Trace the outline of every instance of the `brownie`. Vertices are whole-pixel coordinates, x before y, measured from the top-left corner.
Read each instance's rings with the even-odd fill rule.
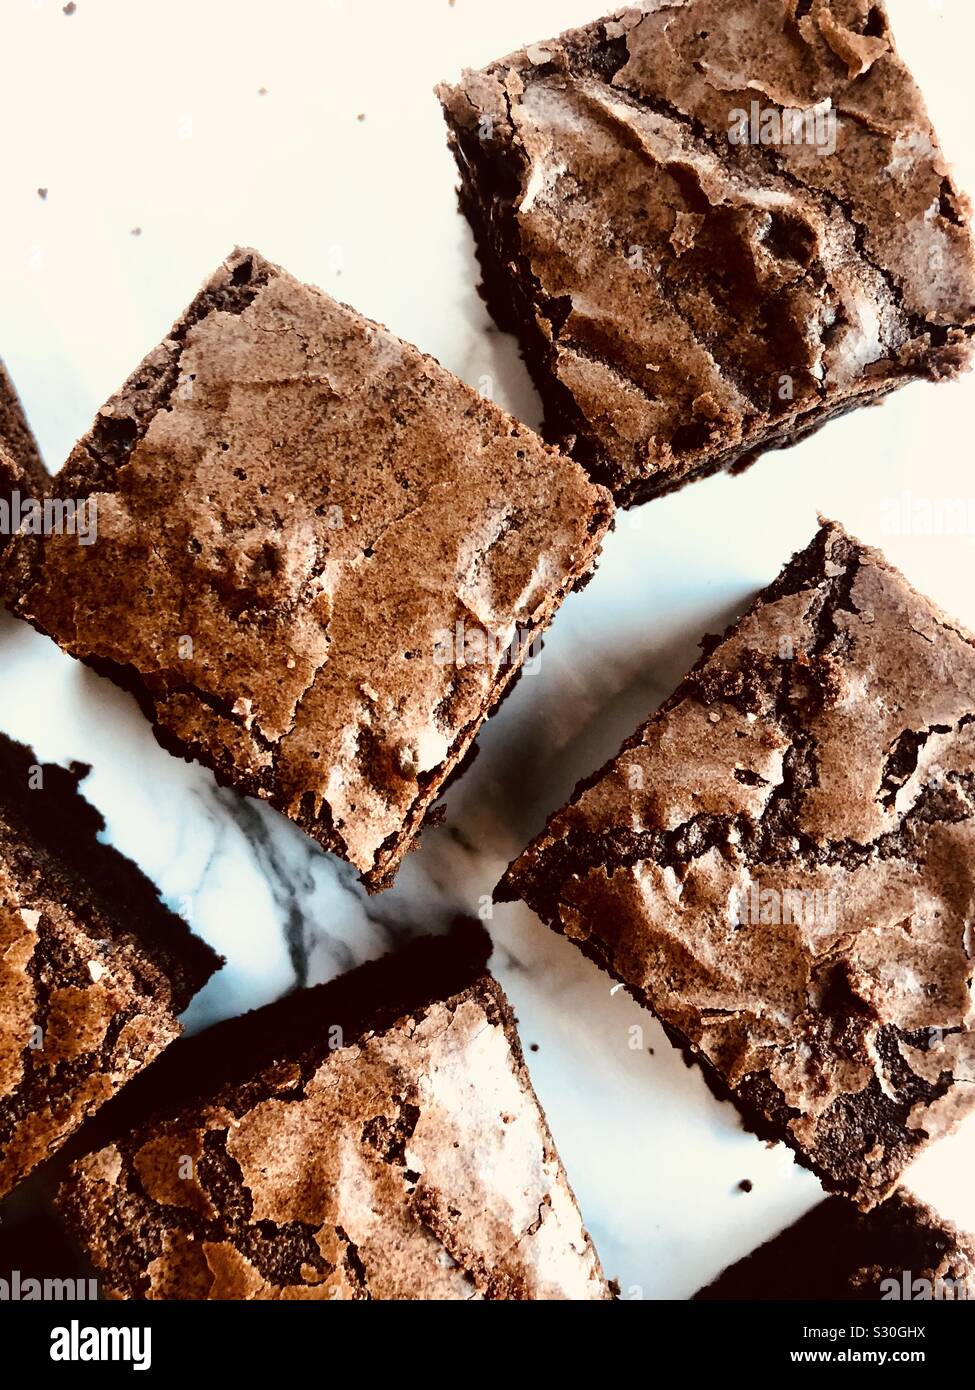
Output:
[[[521,898],[656,1012],[676,1044],[701,1063],[717,1094],[735,1099],[749,1125],[763,1137],[787,1142],[832,1192],[846,1195],[866,1209],[887,1196],[922,1146],[947,1131],[975,1104],[972,916],[975,879],[975,648],[971,637],[907,584],[882,556],[829,522],[724,636],[708,640],[703,657],[673,695],[571,799],[505,874],[497,899]]]
[[[7,455],[8,465],[10,460],[18,467],[22,478],[36,488],[42,489],[46,486],[47,475],[40,457],[37,445],[29,426],[19,398],[1,359],[0,361],[0,449]]]
[[[39,765],[32,751],[0,734],[0,1197],[60,1146],[99,1107],[181,1033],[177,1017],[221,962],[160,900],[155,889],[133,863],[97,838],[104,827],[100,814],[79,794],[78,783],[88,769]]]
[[[7,547],[11,533],[19,526],[21,510],[17,500],[42,497],[47,487],[47,476],[20,401],[2,361],[0,359],[0,556]]]
[[[952,180],[916,85],[896,51],[883,4],[868,0],[651,0],[548,42],[537,43],[439,90],[462,180],[461,204],[475,231],[489,305],[502,327],[516,332],[545,404],[547,434],[567,446],[624,505],[646,500],[722,469],[742,467],[764,450],[794,443],[833,416],[872,402],[913,378],[948,378],[969,364],[975,321],[975,263],[968,202]]]
[[[733,1266],[695,1296],[698,1301],[738,1300],[747,1301],[893,1301],[897,1300],[948,1301],[975,1299],[975,1240],[939,1218],[931,1209],[903,1190],[866,1214],[839,1197],[820,1204],[794,1225]]]
[[[55,494],[97,502],[98,543],[80,548],[72,537],[17,538],[2,576],[16,611],[68,650],[135,692],[165,747],[210,766],[221,781],[273,803],[325,847],[357,867],[372,890],[386,885],[447,779],[566,594],[590,574],[612,510],[608,494],[588,482],[582,470],[416,349],[249,251],[237,251],[214,275],[180,321],[107,405],[54,482]]]
[[[58,1205],[113,1297],[168,1299],[603,1299],[611,1297],[527,1074],[510,1006],[486,969],[487,937],[475,924],[464,924],[446,938],[428,938],[324,986],[304,991],[177,1046],[117,1104],[111,1142],[73,1165]],[[155,1117],[139,1118],[152,1099],[161,1105]]]

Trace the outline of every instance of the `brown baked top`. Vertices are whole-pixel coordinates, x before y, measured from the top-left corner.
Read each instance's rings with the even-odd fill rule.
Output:
[[[870,1205],[886,1196],[920,1146],[950,1129],[975,1102],[975,1012],[972,922],[975,911],[975,648],[971,637],[913,589],[881,556],[830,523],[706,655],[673,696],[575,796],[510,868],[498,896],[522,898],[647,1003],[735,1097],[756,1129],[790,1142],[829,1187]]]
[[[223,780],[270,801],[378,884],[390,875],[450,771],[459,763],[538,631],[547,625],[566,593],[590,571],[611,510],[605,493],[589,484],[581,470],[418,350],[249,251],[238,251],[221,267],[168,337],[106,405],[55,481],[57,494],[97,503],[97,543],[82,547],[74,537],[17,538],[6,571],[16,610],[67,649],[135,690],[167,746],[211,765]],[[457,630],[482,635],[483,661],[458,659]]]

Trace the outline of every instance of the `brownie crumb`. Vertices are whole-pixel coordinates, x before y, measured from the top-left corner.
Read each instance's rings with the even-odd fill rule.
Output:
[[[740,1181],[738,1185],[738,1190],[744,1193],[751,1193],[753,1189],[753,1182],[747,1178]]]

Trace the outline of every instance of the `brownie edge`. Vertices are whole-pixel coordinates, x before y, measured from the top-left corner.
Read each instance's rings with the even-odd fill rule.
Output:
[[[31,750],[0,734],[0,1197],[64,1143],[77,1128],[181,1033],[177,1017],[222,961],[163,905],[156,890],[133,863],[97,838],[104,827],[99,813],[81,796],[77,785],[86,769],[40,765]]]
[[[80,547],[71,536],[17,536],[0,566],[16,612],[71,653],[133,692],[167,750],[209,766],[222,783],[271,803],[327,849],[354,865],[373,892],[388,885],[430,810],[565,598],[591,574],[612,514],[612,499],[581,468],[416,348],[249,250],[238,250],[217,270],[161,343],[106,404],[53,483],[56,496],[97,502],[98,543]]]
[[[840,414],[879,401],[909,380],[948,378],[971,365],[975,316],[975,253],[968,200],[954,182],[916,84],[897,51],[884,4],[867,0],[687,0],[623,9],[580,29],[526,47],[438,89],[461,179],[460,206],[473,227],[489,308],[503,329],[516,333],[545,405],[545,436],[565,447],[626,506],[642,502],[723,469],[737,472],[764,451],[792,445]]]
[[[975,1299],[975,1240],[941,1219],[930,1208],[902,1189],[888,1201],[864,1214],[839,1197],[823,1202],[784,1232],[723,1272],[717,1279],[694,1296],[699,1301],[895,1301],[909,1300],[965,1301]]]
[[[975,1040],[970,939],[975,861],[975,642],[874,551],[829,522],[723,637],[708,639],[702,658],[672,696],[601,770],[585,781],[508,871],[495,895],[499,901],[520,898],[658,1015],[673,1042],[701,1065],[716,1094],[735,1101],[747,1125],[763,1138],[786,1142],[827,1187],[867,1209],[887,1197],[923,1146],[952,1129],[974,1104]]]
[[[460,923],[447,939],[423,939],[388,958],[178,1045],[142,1078],[134,1109],[158,1103],[162,1109],[133,1121],[133,1088],[106,1116],[114,1141],[74,1165],[59,1197],[60,1210],[116,1297],[198,1299],[603,1299],[611,1297],[527,1074],[510,1005],[483,965],[490,945],[478,924]]]

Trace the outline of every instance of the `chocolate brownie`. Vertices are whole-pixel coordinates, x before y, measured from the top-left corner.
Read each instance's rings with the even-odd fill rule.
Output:
[[[40,766],[31,750],[0,735],[0,1197],[56,1149],[100,1106],[181,1033],[177,1017],[221,962],[160,900],[153,886],[129,860],[97,839],[104,826],[99,814],[78,792],[78,782],[87,769]]]
[[[975,649],[972,638],[906,583],[877,553],[828,523],[723,637],[709,640],[700,663],[612,761],[588,780],[509,869],[497,893],[499,900],[522,898],[657,1013],[675,1042],[701,1063],[719,1094],[732,1097],[760,1136],[788,1142],[827,1187],[868,1208],[891,1192],[908,1162],[975,1104],[972,916],[975,887]]]
[[[29,426],[20,401],[2,361],[0,359],[0,452],[6,453],[8,466],[12,460],[19,470],[21,479],[30,483],[32,487],[42,489],[46,486],[47,475],[40,457],[37,445]]]
[[[439,90],[462,180],[461,203],[475,231],[489,304],[501,326],[517,333],[544,401],[548,436],[566,445],[625,504],[637,503],[801,438],[833,416],[879,399],[912,378],[948,378],[970,363],[975,318],[975,261],[968,203],[953,181],[913,79],[895,49],[884,6],[876,0],[644,0],[643,4],[514,54]]]
[[[97,501],[98,543],[84,549],[70,537],[18,538],[7,556],[5,581],[16,611],[65,648],[135,691],[165,747],[208,764],[222,781],[273,803],[328,849],[355,865],[373,890],[386,885],[444,784],[567,593],[591,573],[612,503],[577,467],[418,350],[249,251],[238,251],[220,268],[172,331],[103,410],[54,483],[56,495]]]
[[[739,1300],[797,1301],[960,1300],[975,1299],[975,1241],[938,1217],[931,1209],[903,1190],[866,1214],[839,1197],[820,1204],[794,1225],[733,1266],[695,1296],[698,1301]]]
[[[21,404],[3,363],[0,359],[0,556],[7,547],[11,534],[19,524],[20,510],[16,500],[42,496],[47,486],[47,476]]]
[[[489,946],[482,930],[470,923],[444,939],[428,938],[328,985],[299,993],[176,1047],[125,1096],[111,1118],[114,1140],[73,1165],[58,1204],[113,1297],[180,1299],[603,1299],[611,1296],[529,1080],[509,1004],[484,967]],[[151,1099],[162,1107],[154,1118],[138,1119]]]

